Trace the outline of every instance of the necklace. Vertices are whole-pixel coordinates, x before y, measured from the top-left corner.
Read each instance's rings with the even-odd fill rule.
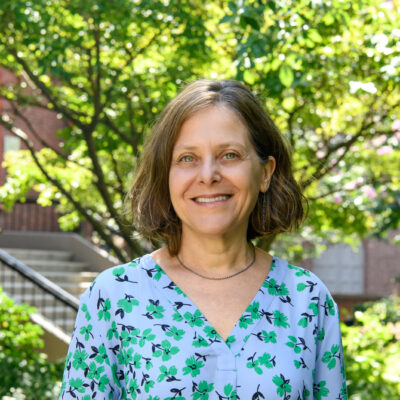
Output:
[[[178,255],[176,255],[177,259],[182,267],[192,273],[202,278],[210,280],[223,280],[231,278],[240,274],[244,272],[250,268],[254,263],[256,259],[256,255],[255,248],[256,247],[252,246],[253,252],[253,256],[251,261],[246,267],[239,271],[227,276],[219,277],[211,277],[203,275],[197,272],[186,265],[182,262]]]

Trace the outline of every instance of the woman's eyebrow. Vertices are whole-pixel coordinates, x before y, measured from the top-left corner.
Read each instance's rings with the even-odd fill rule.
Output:
[[[234,147],[239,147],[245,149],[247,149],[247,147],[241,143],[239,142],[234,141],[230,141],[228,142],[222,143],[217,146],[219,148],[228,148],[233,146]]]
[[[228,148],[233,146],[235,147],[236,146],[241,148],[247,151],[247,147],[241,143],[236,141],[230,141],[228,142],[221,143],[216,146],[219,149]],[[193,145],[179,145],[174,148],[174,151],[179,151],[186,150],[191,151],[195,150],[199,148],[199,146]]]

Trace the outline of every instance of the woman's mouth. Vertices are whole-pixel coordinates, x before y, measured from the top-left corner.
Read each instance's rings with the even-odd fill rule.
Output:
[[[194,198],[193,200],[196,202],[201,203],[209,203],[227,200],[227,199],[231,197],[231,195],[215,195],[217,196],[208,197],[210,196],[204,197],[202,196]]]

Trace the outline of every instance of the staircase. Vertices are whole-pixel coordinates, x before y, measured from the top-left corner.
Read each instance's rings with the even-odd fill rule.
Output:
[[[26,265],[43,275],[50,280],[79,299],[82,294],[98,274],[97,272],[91,272],[88,262],[73,261],[73,255],[70,251],[52,250],[22,249],[12,248],[1,248],[6,252]]]
[[[79,299],[81,295],[99,273],[89,271],[90,267],[86,262],[74,261],[72,253],[68,251],[7,248],[2,248],[2,250],[42,275],[60,287]],[[43,316],[50,315],[55,315],[51,322],[55,325],[61,327],[67,334],[71,334],[76,316],[75,312],[70,309],[67,312],[62,305],[47,305],[45,301],[41,300],[40,304],[36,304],[37,295],[34,294],[24,293],[25,289],[24,282],[12,281],[11,277],[12,271],[6,271],[3,286],[4,291],[9,293],[13,292],[13,298],[18,302],[24,301],[36,306]]]
[[[32,320],[42,326],[45,332],[44,337],[45,346],[44,350],[53,360],[65,355],[66,351],[74,325],[80,297],[101,271],[120,262],[104,251],[99,249],[76,234],[64,233],[28,232],[4,231],[0,234],[0,285],[7,294],[19,303],[27,303],[37,308],[37,314],[32,315]]]

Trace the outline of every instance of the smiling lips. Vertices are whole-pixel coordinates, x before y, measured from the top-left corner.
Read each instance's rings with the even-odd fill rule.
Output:
[[[197,197],[193,198],[194,201],[198,203],[209,203],[227,200],[227,199],[231,197],[231,195],[216,195],[214,196],[207,196]]]

